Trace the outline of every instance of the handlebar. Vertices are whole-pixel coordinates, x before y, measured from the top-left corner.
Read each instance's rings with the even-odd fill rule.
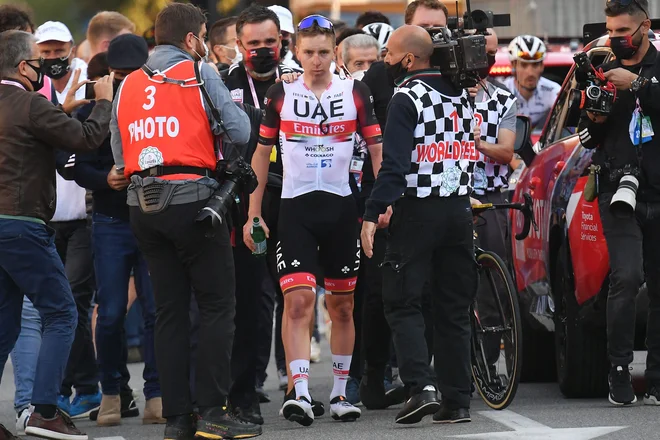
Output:
[[[511,209],[520,211],[524,217],[524,223],[522,231],[515,235],[516,240],[523,240],[529,235],[530,227],[533,226],[535,231],[538,231],[538,227],[533,214],[533,204],[531,196],[525,192],[523,195],[524,203],[513,203],[493,204],[491,203],[472,206],[473,215],[478,216],[487,211],[502,209]]]

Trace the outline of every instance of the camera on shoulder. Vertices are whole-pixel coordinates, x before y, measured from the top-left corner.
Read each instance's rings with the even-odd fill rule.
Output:
[[[601,69],[597,70],[592,64],[587,54],[583,52],[579,52],[574,55],[574,59],[576,66],[576,73],[577,87],[570,91],[569,104],[570,108],[606,116],[610,114],[617,98],[616,86],[606,79]]]

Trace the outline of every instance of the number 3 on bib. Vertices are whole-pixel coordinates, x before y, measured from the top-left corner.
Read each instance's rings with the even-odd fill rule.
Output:
[[[147,94],[146,98],[148,102],[144,104],[142,106],[144,110],[150,110],[154,107],[155,103],[155,99],[154,96],[156,92],[156,90],[155,86],[149,86],[144,89]]]

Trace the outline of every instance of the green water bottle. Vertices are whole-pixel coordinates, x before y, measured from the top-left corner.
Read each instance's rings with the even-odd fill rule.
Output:
[[[258,217],[254,217],[252,226],[251,231],[251,236],[255,244],[256,248],[252,255],[265,256],[267,251],[267,246],[266,235]]]

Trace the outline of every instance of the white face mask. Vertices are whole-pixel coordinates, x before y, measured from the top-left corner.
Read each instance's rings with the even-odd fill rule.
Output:
[[[239,50],[238,46],[231,47],[223,45],[220,46],[224,48],[227,50],[233,50],[235,53],[235,57],[230,60],[232,65],[240,62],[243,58],[242,54]]]
[[[209,52],[208,45],[207,47],[206,43],[196,36],[194,36],[197,40],[201,42],[204,48],[205,52],[204,56],[201,56],[197,51],[193,49],[196,55],[200,57],[200,61],[201,60],[205,62],[208,62]]]
[[[363,78],[367,71],[365,70],[359,70],[361,71],[357,71],[352,74],[351,75],[353,79],[357,80],[362,81]]]

